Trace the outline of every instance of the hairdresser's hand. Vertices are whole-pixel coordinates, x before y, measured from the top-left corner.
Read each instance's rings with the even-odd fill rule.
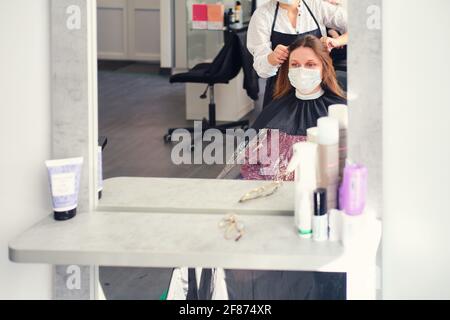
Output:
[[[322,37],[321,39],[322,43],[326,46],[329,52],[330,52],[334,49],[343,47],[342,46],[342,45],[339,41],[339,39],[327,37]]]
[[[268,60],[271,65],[276,66],[283,64],[288,58],[289,54],[289,52],[288,47],[282,45],[278,45],[272,53],[268,55]]]
[[[328,32],[328,35],[332,38],[336,39],[340,37],[339,33],[335,30],[334,29],[330,29]]]

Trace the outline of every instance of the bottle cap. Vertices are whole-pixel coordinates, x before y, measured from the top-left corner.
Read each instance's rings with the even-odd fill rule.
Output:
[[[318,129],[317,127],[314,127],[307,129],[307,134],[308,142],[317,143],[318,141]]]
[[[333,145],[339,143],[339,124],[338,120],[328,117],[323,117],[318,120],[318,144],[323,145]]]
[[[315,191],[314,196],[314,215],[317,216],[322,216],[327,214],[327,193],[326,189],[320,188]]]
[[[57,221],[64,221],[69,220],[75,217],[77,212],[77,208],[67,211],[60,212],[54,211],[54,219]]]

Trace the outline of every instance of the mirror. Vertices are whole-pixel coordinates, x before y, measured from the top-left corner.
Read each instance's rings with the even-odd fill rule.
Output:
[[[241,14],[237,13],[236,0],[221,1],[220,14],[231,20],[243,19],[240,26],[237,22],[226,30],[223,20],[217,26],[210,22],[203,24],[195,19],[202,19],[201,14],[208,14],[207,4],[216,4],[216,0],[204,1],[179,1],[173,8],[173,18],[185,28],[174,32],[185,34],[185,42],[175,43],[173,54],[186,56],[186,64],[173,62],[171,70],[161,68],[161,38],[165,37],[166,30],[162,29],[159,1],[115,1],[97,0],[98,83],[98,132],[100,137],[107,137],[108,142],[103,154],[103,178],[125,177],[205,178],[216,179],[241,143],[242,137],[231,138],[233,129],[248,129],[261,113],[264,100],[266,79],[258,77],[252,67],[254,58],[247,49],[248,27],[252,12],[252,1],[242,1]],[[215,61],[231,34],[238,34],[242,42],[237,50],[243,57],[238,66],[239,72],[234,78],[217,80],[214,86],[214,116],[209,111],[213,88],[207,88],[207,83],[200,83],[195,71],[189,71]],[[173,134],[170,128],[211,127],[235,122],[239,125],[227,128],[231,133],[221,136],[210,130],[211,135],[187,137],[185,133]],[[332,55],[342,87],[346,88],[346,48],[333,50]],[[301,10],[309,29],[313,27],[315,15],[322,15],[312,2],[311,9],[317,11],[313,16],[305,9]],[[280,9],[277,27],[285,28],[285,8]],[[322,33],[338,37],[337,30],[326,27],[321,20]],[[254,51],[263,44],[263,39],[254,39],[251,46]],[[254,1],[253,5],[264,6],[266,1]],[[240,174],[235,172],[224,178],[235,178]],[[345,0],[339,7],[346,11],[347,5]],[[233,68],[232,61],[223,60],[229,64],[226,68]],[[251,39],[262,35],[252,34]],[[185,76],[170,77],[181,74]]]
[[[222,5],[215,8],[207,5],[217,6],[217,0],[200,1],[196,0],[185,1],[174,8],[175,19],[183,25],[186,36],[185,42],[175,44],[175,55],[180,54],[186,55],[186,64],[174,65],[170,73],[161,69],[159,44],[166,33],[159,28],[159,1],[147,1],[146,6],[152,4],[151,11],[140,3],[125,0],[114,3],[97,0],[98,58],[99,136],[107,137],[108,143],[103,154],[103,178],[128,177],[200,178],[216,179],[223,171],[228,160],[235,159],[235,151],[245,140],[233,137],[234,129],[248,130],[262,112],[265,95],[266,79],[258,77],[252,66],[255,58],[261,58],[259,52],[265,41],[255,28],[248,27],[252,12],[251,1],[242,1],[242,13],[236,12],[235,0],[221,1]],[[107,268],[101,267],[100,278],[106,296],[111,299],[136,297],[157,299],[164,291],[160,285],[169,283],[173,270]],[[222,61],[228,69],[233,69],[237,63],[238,73],[231,77],[217,68],[212,68],[222,79],[214,80],[214,91],[208,85],[206,73],[202,78],[198,76],[205,64],[213,64],[227,48],[226,41],[237,34],[241,43],[234,58],[247,61],[231,61],[225,57]],[[347,87],[346,64],[347,56],[346,47],[332,50],[333,60],[343,88]],[[230,179],[240,178],[255,179],[264,179],[266,175],[256,171],[264,168],[237,167],[219,177]],[[302,4],[300,11],[306,17],[298,26],[306,23],[308,28],[301,33],[316,29],[314,19],[322,17],[319,6],[312,1],[306,1],[312,7],[305,9]],[[228,134],[224,135],[215,128],[210,129],[202,136],[201,128],[239,121],[248,121],[228,128]],[[274,30],[289,32],[285,22],[287,9],[282,6],[277,13],[278,24]],[[123,198],[126,189],[134,184],[129,180],[121,186],[106,180],[104,193],[108,195],[108,187],[119,188]],[[320,21],[321,31],[331,37],[338,37],[346,31],[326,26]],[[214,19],[215,9],[221,13],[218,25],[202,20],[202,15],[209,15],[208,20]],[[260,11],[267,7],[263,14],[274,11],[270,3],[259,2]],[[346,24],[342,20],[345,13],[336,13],[337,27]],[[228,22],[243,19],[224,30],[223,14]],[[198,133],[181,132],[188,127],[200,129]],[[348,6],[345,2],[335,6],[346,12]],[[208,108],[208,102],[214,102],[214,114]],[[171,132],[170,128],[179,128],[180,133]],[[246,48],[249,42],[254,56]],[[267,180],[278,179],[268,174]],[[316,126],[316,119],[308,126]],[[246,84],[251,79],[257,84]],[[211,123],[211,116],[217,118]]]
[[[89,89],[98,92],[98,136],[108,138],[103,154],[103,176],[108,182],[109,178],[124,177],[205,178],[214,182],[223,171],[226,162],[240,144],[239,137],[233,140],[233,147],[223,148],[222,163],[206,164],[203,155],[214,140],[200,139],[201,162],[195,165],[195,145],[188,164],[177,164],[173,156],[174,149],[182,145],[182,150],[191,151],[192,140],[167,141],[174,140],[173,132],[167,137],[169,129],[193,125],[192,121],[210,117],[211,88],[206,88],[206,84],[192,83],[170,83],[170,76],[190,71],[198,64],[212,62],[231,35],[237,34],[243,29],[252,7],[247,0],[242,2],[244,26],[234,26],[233,30],[202,29],[192,24],[193,5],[201,1],[106,1],[98,0],[86,8],[88,14],[94,14],[83,28],[90,30],[97,28],[96,39],[88,39],[88,52],[98,58],[98,70],[88,73]],[[354,160],[367,164],[370,173],[369,208],[381,215],[381,90],[380,11],[381,1],[352,0],[341,3],[344,7],[348,6],[350,39],[348,55],[348,92],[350,116],[349,131],[349,152]],[[258,79],[259,92],[255,98],[243,85],[248,76],[240,69],[237,75],[227,84],[217,84],[214,89],[215,115],[218,124],[247,120],[250,127],[263,111],[265,80]],[[125,291],[123,286],[138,289],[130,283],[144,279],[157,279],[159,274],[165,280],[172,270],[134,270],[106,268],[101,267],[100,278],[107,298],[114,298],[121,289],[130,298],[140,293]],[[169,65],[161,66],[162,51],[166,49],[165,36],[172,39],[168,45],[171,58]],[[67,25],[57,17],[52,19],[54,40]],[[163,10],[169,10],[171,33],[165,35],[163,27],[167,11],[162,14],[162,2],[171,4]],[[78,148],[86,153],[97,134],[90,132],[87,139],[83,139]],[[68,137],[68,127],[60,126],[63,144],[75,139]],[[89,59],[69,66],[82,70],[89,70]],[[58,57],[68,53],[63,50],[54,50],[54,65],[60,68]],[[74,3],[53,3],[53,9],[58,6],[70,14],[77,15],[66,10]],[[92,192],[86,190],[92,188],[91,183],[82,194],[84,200],[92,202]],[[65,89],[64,85],[54,88],[54,97],[61,97]],[[230,172],[225,179],[236,179],[241,173],[239,166],[237,172]],[[55,108],[54,113],[55,126],[61,123],[61,115]],[[78,43],[74,43],[72,50],[86,47],[83,38]],[[80,122],[80,127],[89,127],[83,116],[72,120]],[[129,187],[126,183],[119,187],[125,192]],[[151,298],[161,293],[162,284]],[[146,290],[151,284],[142,284],[142,290]],[[71,108],[70,101],[65,101],[65,108]],[[122,279],[120,283],[113,283],[112,279]],[[79,0],[74,2],[76,6],[84,1]],[[255,1],[259,5],[264,5],[264,1]],[[89,158],[94,167],[95,158]],[[244,123],[237,128],[246,129]],[[343,87],[347,86],[345,82],[340,82]],[[225,138],[219,144],[226,144]],[[219,136],[213,131],[211,136]],[[108,192],[106,182],[104,192]],[[314,3],[320,0],[308,0]],[[226,6],[230,1],[223,1]]]

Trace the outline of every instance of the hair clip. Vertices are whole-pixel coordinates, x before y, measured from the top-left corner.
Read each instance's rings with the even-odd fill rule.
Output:
[[[252,200],[268,197],[276,193],[277,190],[281,187],[282,183],[282,181],[275,181],[268,184],[254,189],[246,193],[238,202],[243,203]]]
[[[226,240],[230,240],[234,239],[236,242],[240,240],[244,234],[244,225],[242,222],[238,221],[237,217],[233,214],[232,214],[222,219],[219,224],[219,228],[224,230],[224,237]]]
[[[256,200],[256,199],[268,197],[276,193],[278,190],[282,185],[285,179],[289,176],[289,172],[282,172],[278,174],[277,174],[274,181],[271,182],[266,185],[256,188],[246,193],[239,201],[239,203],[243,203],[252,200]]]

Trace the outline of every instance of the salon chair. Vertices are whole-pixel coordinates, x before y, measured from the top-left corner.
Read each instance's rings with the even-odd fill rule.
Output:
[[[208,119],[203,119],[202,124],[202,134],[209,129],[217,129],[225,134],[226,129],[239,127],[245,130],[249,125],[249,121],[245,120],[227,123],[218,125],[216,121],[216,107],[214,93],[214,86],[217,84],[227,84],[238,75],[242,67],[242,59],[240,49],[239,38],[235,33],[229,32],[224,46],[219,53],[211,63],[202,63],[197,65],[188,72],[173,75],[170,79],[170,83],[198,83],[207,85],[205,91],[199,98],[205,99],[209,96],[209,115]],[[166,143],[171,142],[171,137],[174,131],[178,129],[184,129],[192,133],[194,132],[194,128],[172,128],[168,129],[168,133],[163,137]]]

